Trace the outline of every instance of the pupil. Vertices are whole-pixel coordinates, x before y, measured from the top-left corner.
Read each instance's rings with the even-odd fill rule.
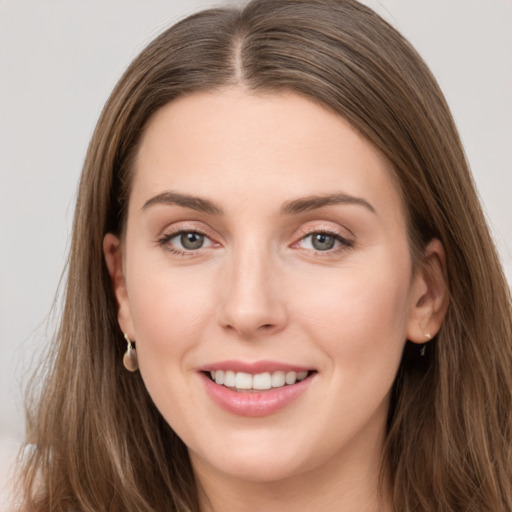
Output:
[[[313,236],[312,244],[315,249],[322,251],[332,249],[334,246],[335,240],[333,236],[325,234],[320,233]]]
[[[181,243],[184,248],[189,250],[198,249],[202,247],[204,240],[204,235],[196,233],[183,233],[180,238]]]

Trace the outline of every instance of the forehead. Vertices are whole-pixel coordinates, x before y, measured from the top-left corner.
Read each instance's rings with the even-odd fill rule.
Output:
[[[190,94],[166,105],[152,117],[145,130],[135,162],[132,199],[141,204],[152,195],[171,189],[206,197],[217,196],[219,200],[235,202],[237,198],[259,198],[260,202],[281,201],[293,196],[313,195],[336,191],[366,196],[372,202],[402,209],[402,203],[391,164],[380,152],[340,116],[306,97],[290,92],[258,94],[239,88],[230,88],[219,91]]]

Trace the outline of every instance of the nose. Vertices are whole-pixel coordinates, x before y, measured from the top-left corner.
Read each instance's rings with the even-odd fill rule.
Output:
[[[231,256],[224,269],[218,313],[219,322],[224,329],[236,334],[242,339],[250,341],[276,333],[282,330],[288,321],[285,294],[277,263],[268,251],[260,248],[249,247]]]

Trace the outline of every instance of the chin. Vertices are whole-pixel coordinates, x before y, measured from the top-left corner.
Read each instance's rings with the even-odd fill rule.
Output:
[[[189,450],[193,467],[201,473],[201,468],[207,468],[228,477],[255,483],[268,483],[282,481],[313,469],[322,463],[323,454],[318,452],[312,457],[307,457],[308,451],[303,442],[296,442],[286,445],[281,437],[277,439],[247,439],[243,442],[227,442],[217,444],[217,449],[205,451],[200,455]]]
[[[219,472],[231,478],[248,482],[267,484],[275,482],[280,482],[307,471],[308,468],[296,461],[284,460],[282,458],[270,457],[263,460],[257,460],[246,458],[237,458],[236,460],[224,461],[223,465],[217,464],[215,469]]]

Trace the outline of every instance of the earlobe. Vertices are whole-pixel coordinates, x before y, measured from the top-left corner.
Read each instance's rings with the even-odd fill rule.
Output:
[[[411,299],[411,307],[407,329],[407,339],[415,343],[425,343],[438,333],[446,313],[449,301],[446,267],[446,258],[443,244],[437,239],[432,239],[425,249],[423,259],[418,265],[413,281]]]
[[[118,322],[123,333],[127,333],[132,339],[135,337],[132,323],[130,307],[126,285],[123,266],[123,253],[121,243],[118,237],[108,232],[103,239],[103,250],[106,263],[110,276],[118,307]]]

